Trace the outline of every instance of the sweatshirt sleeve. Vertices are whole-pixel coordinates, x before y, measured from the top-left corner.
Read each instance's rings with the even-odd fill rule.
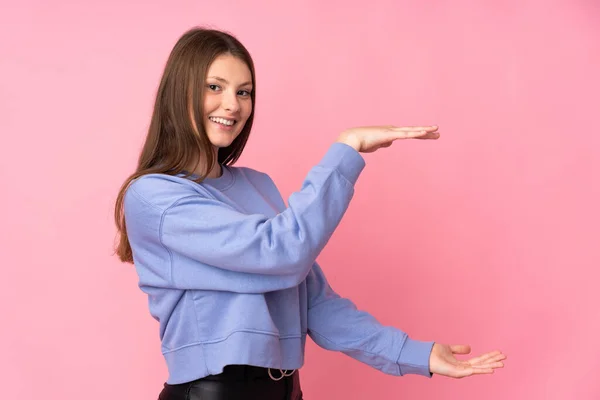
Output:
[[[250,292],[277,290],[297,285],[305,279],[314,261],[330,238],[345,212],[354,193],[354,185],[366,163],[361,155],[349,146],[339,143],[334,143],[320,162],[310,170],[300,189],[289,197],[289,206],[275,216],[270,218],[260,214],[245,214],[220,201],[197,192],[187,192],[167,204],[154,204],[152,199],[130,186],[131,195],[125,204],[128,233],[137,234],[137,255],[141,264],[146,253],[144,243],[152,244],[153,237],[170,255],[167,260],[171,264],[168,279],[170,285],[177,288],[235,290]],[[157,222],[155,237],[149,226],[154,218]],[[139,210],[145,210],[156,215],[152,219]],[[211,269],[221,269],[221,273],[214,271],[207,273]],[[215,279],[211,282],[207,281],[208,276]],[[255,278],[243,275],[254,274]]]
[[[411,339],[407,334],[395,328],[381,325],[373,316],[366,312],[358,310],[350,300],[341,297],[333,291],[319,265],[315,263],[307,278],[308,306],[308,334],[320,347],[330,350],[339,351],[353,358],[387,374],[401,376],[407,374],[416,374],[428,377],[432,376],[429,370],[429,358],[434,342],[424,342]]]

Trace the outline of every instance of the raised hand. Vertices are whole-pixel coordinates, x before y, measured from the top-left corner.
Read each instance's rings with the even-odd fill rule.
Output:
[[[438,139],[440,136],[437,126],[428,126],[398,127],[389,125],[387,126],[382,126],[360,127],[352,128],[342,132],[337,141],[349,145],[359,152],[368,153],[373,152],[380,148],[389,147],[395,140],[404,139]]]
[[[507,358],[501,351],[494,351],[466,360],[459,360],[455,357],[455,353],[460,355],[469,354],[471,350],[470,346],[466,345],[447,345],[435,343],[430,356],[430,373],[455,378],[461,378],[478,374],[492,374],[495,369],[504,367],[502,360]]]

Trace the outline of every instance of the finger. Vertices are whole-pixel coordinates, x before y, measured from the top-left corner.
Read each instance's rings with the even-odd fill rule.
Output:
[[[492,353],[489,353],[474,357],[468,360],[469,363],[474,364],[478,364],[486,361],[497,355],[497,354]]]
[[[470,372],[471,372],[472,375],[481,374],[492,374],[494,373],[494,369],[492,368],[481,368],[473,367]]]
[[[416,127],[413,129],[402,127],[402,128],[391,126],[385,128],[392,134],[385,139],[387,140],[410,139],[414,138],[417,139],[438,139],[440,136],[439,132],[437,132],[437,127],[433,128],[429,127],[422,127],[424,129],[419,129],[420,127]]]
[[[504,363],[501,361],[495,361],[497,362],[492,362],[475,365],[470,366],[473,368],[483,369],[490,368],[495,369],[500,368],[504,368]]]
[[[434,132],[428,132],[424,135],[415,138],[418,139],[437,139],[440,137],[440,133],[436,131]]]
[[[477,368],[491,368],[493,369],[502,368],[504,367],[504,363],[500,362],[492,362],[488,363],[485,363],[480,365],[474,366],[472,367]]]
[[[493,360],[487,360],[482,362],[476,363],[469,363],[470,366],[479,368],[482,367],[501,368],[505,365],[504,364],[501,360],[495,360],[491,359]]]
[[[444,375],[456,378],[462,378],[467,377],[472,375],[485,374],[491,374],[494,372],[494,368],[485,367],[468,367],[464,368],[456,368],[451,370],[446,374]]]
[[[506,358],[502,353],[498,351],[494,351],[494,352],[485,353],[485,354],[472,358],[467,361],[472,364],[476,364],[484,362],[490,362],[499,361]]]
[[[420,131],[433,132],[437,131],[439,127],[435,125],[431,126],[417,126],[403,127],[399,127],[393,126],[391,129],[398,131],[408,131],[406,132],[415,131]]]
[[[488,359],[484,361],[487,362],[493,362],[502,361],[506,359],[507,358],[506,355],[502,354],[498,354],[498,355],[491,357]]]
[[[451,352],[455,354],[469,354],[471,351],[471,347],[468,345],[451,345],[450,348]]]
[[[394,128],[390,128],[390,132],[391,134],[390,139],[395,140],[399,139],[422,138],[429,134],[428,133],[428,132],[424,130],[395,130]]]

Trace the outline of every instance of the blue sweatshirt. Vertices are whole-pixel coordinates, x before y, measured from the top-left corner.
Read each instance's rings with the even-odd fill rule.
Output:
[[[124,206],[126,225],[141,290],[148,294],[150,313],[159,323],[162,352],[169,370],[168,384],[177,384],[220,373],[227,364],[244,364],[286,370],[298,369],[303,365],[306,335],[323,348],[342,352],[385,373],[394,375],[417,374],[429,377],[429,357],[433,343],[413,340],[400,330],[382,325],[368,313],[358,310],[352,302],[337,295],[330,287],[322,270],[315,260],[330,238],[345,212],[354,193],[354,185],[365,164],[361,154],[345,144],[334,143],[319,163],[310,170],[300,190],[290,195],[287,206],[269,175],[248,168],[223,166],[222,177],[204,180],[200,185],[182,176],[151,174],[135,179],[126,192]]]

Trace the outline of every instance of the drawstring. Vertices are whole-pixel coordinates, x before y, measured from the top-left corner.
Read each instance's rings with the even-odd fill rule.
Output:
[[[272,375],[271,368],[268,368],[268,373],[271,379],[275,381],[278,381],[286,377],[292,376],[295,372],[297,370],[289,370],[292,371],[288,373],[288,370],[285,370],[279,369],[281,376],[277,378],[276,378]]]

